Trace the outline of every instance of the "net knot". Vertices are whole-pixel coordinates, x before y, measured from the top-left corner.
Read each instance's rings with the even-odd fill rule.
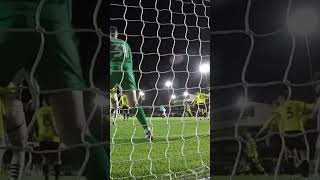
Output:
[[[249,28],[246,32],[246,34],[250,36],[254,36],[256,34],[250,29]]]
[[[40,26],[36,26],[35,30],[40,33],[45,33],[46,31],[44,28],[39,25]]]
[[[290,86],[291,85],[291,81],[287,79],[284,79],[283,82],[285,85]]]
[[[98,36],[103,36],[104,34],[101,28],[96,28],[96,30],[95,31]]]
[[[249,84],[247,81],[243,81],[242,84],[243,87],[246,88],[250,85]]]

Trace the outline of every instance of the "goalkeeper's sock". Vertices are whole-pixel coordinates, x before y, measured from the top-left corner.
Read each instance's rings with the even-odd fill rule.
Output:
[[[132,112],[133,110],[136,115],[136,117],[144,129],[148,128],[148,125],[144,110],[143,109],[143,108],[139,106],[135,108],[132,108]]]
[[[89,160],[86,167],[84,174],[87,179],[88,180],[105,180],[109,179],[109,172],[108,163],[109,161],[108,156],[103,146],[95,146],[90,148],[90,153]],[[92,143],[97,143],[97,142],[93,137],[87,136],[86,135],[85,140],[88,142],[94,144]]]

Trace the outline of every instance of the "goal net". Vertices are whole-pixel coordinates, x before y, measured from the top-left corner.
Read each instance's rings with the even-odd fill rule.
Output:
[[[127,42],[132,50],[133,58],[133,68],[138,89],[137,91],[139,103],[144,109],[155,138],[150,142],[144,138],[143,129],[132,113],[128,121],[119,116],[115,124],[111,125],[110,140],[111,157],[110,164],[111,179],[148,179],[161,178],[168,179],[201,178],[209,176],[209,166],[210,122],[208,118],[209,104],[207,97],[203,114],[201,114],[199,108],[191,103],[197,93],[209,94],[209,76],[210,37],[209,20],[210,6],[209,1],[203,0],[133,0],[113,1],[110,7],[111,25],[117,27],[119,34],[119,38]],[[166,109],[165,114],[160,109],[160,105]],[[191,109],[188,115],[187,106]]]
[[[313,34],[309,32],[313,17],[311,12],[299,14],[300,10],[309,7],[318,8],[319,4],[312,1],[299,2],[295,1],[271,1],[265,2],[254,0],[232,2],[227,0],[223,2],[218,0],[213,3],[215,27],[211,33],[214,37],[213,48],[214,68],[213,77],[215,77],[212,91],[215,98],[214,105],[214,122],[212,140],[213,145],[212,152],[212,174],[226,176],[230,179],[240,179],[241,175],[256,174],[258,180],[267,173],[273,179],[288,179],[289,174],[302,175],[301,169],[304,163],[296,164],[290,162],[290,152],[299,147],[289,148],[301,144],[303,151],[308,154],[309,159],[313,159],[317,130],[317,119],[312,114],[317,97],[315,90],[318,81],[315,57],[317,56],[315,51],[312,51]],[[280,125],[273,121],[269,124],[271,128],[267,128],[266,132],[257,136],[262,127],[274,116],[272,112],[291,103],[300,103],[311,107],[306,114],[310,116],[303,121],[303,128],[299,126],[298,131],[290,131],[285,129],[285,125]],[[256,148],[248,147],[250,142],[248,136],[249,132],[256,144]],[[250,157],[253,148],[258,153],[257,158]],[[296,108],[292,113],[300,113]],[[299,157],[293,153],[293,158]],[[293,138],[296,144],[291,143]],[[282,113],[290,111],[286,109]],[[281,102],[281,97],[285,98]],[[304,119],[299,116],[299,120]],[[290,169],[293,165],[295,169]],[[299,144],[297,139],[301,140]],[[262,171],[259,165],[263,167]]]
[[[1,51],[0,55],[3,62],[1,72],[10,75],[1,77],[1,86],[11,80],[13,72],[17,66],[24,70],[29,69],[17,79],[17,86],[8,87],[0,87],[0,141],[1,146],[0,155],[1,166],[0,179],[18,179],[19,166],[23,171],[22,179],[41,179],[44,174],[43,165],[48,162],[51,171],[53,165],[60,163],[57,155],[61,152],[61,169],[57,165],[55,169],[60,169],[60,176],[68,176],[60,179],[81,179],[92,153],[90,152],[97,147],[105,147],[109,142],[106,131],[105,122],[106,117],[101,117],[107,107],[105,93],[100,89],[93,87],[92,71],[80,73],[76,63],[90,62],[95,71],[95,61],[98,55],[102,56],[100,45],[103,36],[98,21],[106,5],[101,1],[86,2],[85,10],[80,16],[72,9],[73,5],[81,8],[81,2],[61,1],[40,0],[31,2],[21,1],[10,2],[1,1],[1,9]],[[42,100],[53,94],[65,93],[70,95],[72,90],[97,93],[99,97],[95,103],[91,98],[89,103],[85,104],[95,106],[94,111],[90,109],[86,116],[91,122],[90,127],[85,128],[92,128],[93,120],[99,120],[98,128],[91,132],[99,142],[95,143],[88,142],[83,136],[85,131],[82,132],[82,144],[63,145],[55,131],[52,119],[57,119],[62,117],[55,118],[51,109],[42,114],[43,125],[49,131],[41,131],[47,138],[40,139],[39,131],[35,131],[38,120],[39,109],[45,106]],[[78,72],[76,80],[86,73],[92,87],[85,89],[52,89],[59,80],[66,78],[69,83],[75,79],[67,77],[66,68],[74,75]],[[91,47],[98,47],[88,57],[78,56],[78,47],[74,44],[74,40],[79,38],[76,33],[90,34],[100,42],[86,44],[95,44]],[[44,74],[54,78],[50,82],[47,78],[47,88],[51,85],[50,91],[45,89],[39,79],[43,78]],[[72,24],[77,20],[85,23],[84,27],[72,27],[69,23],[73,13]],[[72,123],[76,118],[70,118],[70,131],[77,129],[77,122]],[[47,64],[58,62],[56,65],[52,65],[39,77],[44,68],[40,64]],[[76,150],[83,151],[83,157],[71,158]],[[84,110],[74,107],[74,111],[80,114],[78,118],[85,120],[81,114]],[[72,113],[64,109],[64,118]],[[82,38],[81,43],[85,44],[90,38]],[[87,97],[78,96],[79,99],[73,98],[80,102]],[[25,131],[23,125],[27,125],[26,135],[19,130]],[[28,141],[23,150],[21,147],[25,140]],[[15,65],[11,66],[6,63],[16,61]],[[23,163],[23,154],[20,150],[27,155]],[[49,141],[49,144],[41,145],[43,141]],[[72,132],[68,131],[67,135],[73,136]],[[93,22],[87,22],[89,16]],[[81,51],[85,51],[90,48],[86,47]],[[18,97],[21,98],[22,104],[18,101]],[[66,108],[64,104],[58,108]],[[109,57],[102,57],[103,61]],[[57,74],[57,67],[61,68]],[[49,162],[43,159],[48,157]],[[49,175],[54,175],[50,170]],[[57,77],[63,74],[63,78]],[[64,23],[60,24],[61,18]],[[73,51],[74,55],[69,56]],[[11,23],[15,21],[20,23]],[[66,86],[62,83],[62,87]]]

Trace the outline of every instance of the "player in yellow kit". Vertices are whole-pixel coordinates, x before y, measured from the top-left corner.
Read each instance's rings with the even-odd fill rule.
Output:
[[[251,133],[247,132],[245,135],[245,148],[244,148],[246,160],[248,164],[248,165],[246,168],[246,174],[251,174],[249,173],[256,174],[266,174],[266,173],[263,167],[260,162],[256,144],[255,140],[251,135]]]
[[[22,102],[18,100],[22,89],[21,85],[24,79],[24,70],[19,70],[16,74],[13,80],[4,88],[0,86],[1,116],[1,135],[3,138],[5,133],[8,138],[8,143],[19,148],[12,150],[13,154],[11,158],[10,167],[10,180],[18,180],[22,179],[22,175],[24,167],[25,161],[25,151],[21,148],[25,147],[27,139],[27,128],[25,119],[25,115],[23,110],[23,106]],[[5,150],[4,148],[0,155],[3,156]],[[2,145],[4,145],[4,139],[2,139]],[[5,132],[2,131],[5,130]]]
[[[189,117],[193,117],[193,115],[190,103],[186,103],[186,111]]]
[[[117,92],[117,88],[113,87],[114,88],[110,89],[110,107],[112,108],[110,108],[112,116],[112,124],[115,124],[116,122],[116,121],[118,114],[119,108],[118,97]]]
[[[42,106],[36,113],[36,121],[37,119],[36,128],[36,136],[39,143],[40,144],[39,149],[40,151],[53,150],[59,150],[60,144],[60,139],[58,136],[54,122],[54,117],[52,109],[47,103],[47,101],[43,97]],[[60,176],[61,162],[61,154],[62,153],[59,152],[55,153],[46,153],[42,154],[43,162],[43,173],[45,177],[45,180],[49,180],[49,172],[50,164],[54,165],[55,176],[55,180],[58,180]]]
[[[313,105],[304,102],[291,100],[287,101],[284,100],[284,97],[280,96],[279,99],[279,105],[272,113],[271,117],[264,125],[257,134],[256,137],[260,136],[262,134],[269,129],[272,128],[276,129],[279,132],[284,135],[294,135],[305,132],[304,125],[305,121],[309,120],[312,115]],[[300,170],[301,174],[306,177],[308,174],[309,148],[308,141],[306,135],[300,135],[291,137],[285,136],[286,155],[289,169],[292,173],[296,170]]]
[[[198,92],[194,98],[191,103],[191,105],[197,105],[197,111],[196,115],[197,117],[199,111],[202,116],[203,116],[207,113],[207,109],[206,104],[209,97],[209,95],[205,93],[199,92]]]
[[[125,94],[121,96],[120,99],[119,104],[121,108],[121,110],[125,121],[127,119],[128,121],[129,115],[129,104],[127,96]]]

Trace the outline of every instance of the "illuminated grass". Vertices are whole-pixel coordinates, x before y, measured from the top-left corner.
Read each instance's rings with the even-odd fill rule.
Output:
[[[210,151],[209,120],[197,120],[193,118],[186,117],[182,119],[181,117],[168,118],[170,119],[160,118],[152,118],[151,121],[153,127],[154,139],[151,143],[144,139],[144,133],[142,128],[137,121],[132,118],[127,121],[123,121],[123,119],[119,118],[116,125],[111,125],[111,133],[110,131],[111,142],[110,146],[111,150],[112,171],[110,175],[114,178],[121,178],[125,177],[129,178],[132,176],[145,179],[153,179],[156,177],[167,179],[171,176],[172,178],[179,177],[190,174],[194,177],[198,175],[199,178],[209,176],[209,169]],[[112,137],[113,139],[114,144],[112,144]]]

